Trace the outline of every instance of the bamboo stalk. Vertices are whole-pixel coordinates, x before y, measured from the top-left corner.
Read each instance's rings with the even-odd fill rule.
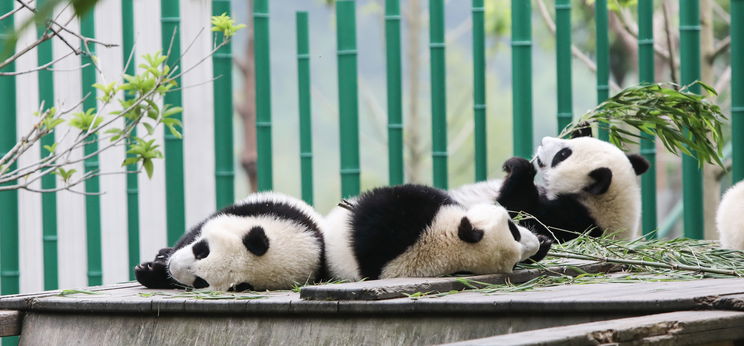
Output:
[[[511,0],[511,29],[512,35],[511,39],[512,57],[512,80],[513,90],[512,95],[513,111],[512,115],[513,127],[513,155],[526,158],[533,156],[533,114],[532,104],[533,100],[532,91],[532,43],[531,20],[531,2],[522,0]]]
[[[482,181],[487,179],[487,151],[486,110],[485,43],[484,4],[482,0],[472,0],[473,42],[473,68],[474,100],[473,98],[474,116],[475,180]]]
[[[341,191],[342,198],[356,196],[360,190],[359,145],[358,110],[357,58],[356,35],[356,24],[355,1],[336,1],[337,35],[338,81],[339,101],[340,158]]]
[[[640,153],[649,161],[650,167],[641,178],[642,202],[642,232],[647,239],[654,239],[657,235],[656,197],[656,160],[655,137],[644,133],[642,134]],[[638,14],[639,18],[638,23],[638,49],[639,83],[654,83],[654,53],[653,22],[653,0],[639,0],[638,5]]]
[[[138,180],[137,173],[128,173],[126,178],[127,204],[128,250],[129,276],[130,280],[135,280],[134,267],[140,263],[139,238],[139,211]],[[125,73],[129,75],[135,75],[135,68],[136,64],[133,60],[135,55],[134,48],[134,19],[133,0],[122,0],[122,30],[123,60],[125,64]],[[131,134],[127,142],[127,146],[134,144],[137,133],[136,127],[132,127]],[[127,165],[127,171],[132,172],[137,172],[138,168],[136,164]],[[130,100],[135,96],[125,94],[125,99]],[[135,156],[132,154],[127,154],[127,158]],[[127,121],[127,125],[131,125],[131,121]]]
[[[273,185],[272,142],[271,143],[272,131],[271,98],[269,22],[269,0],[254,0],[253,12],[255,52],[254,56],[255,64],[255,83],[256,131],[258,191],[273,190]]]
[[[404,180],[403,137],[402,106],[401,50],[400,37],[400,15],[399,0],[386,0],[385,5],[385,17],[387,90],[388,136],[389,185],[403,184]]]
[[[214,128],[215,180],[216,208],[220,209],[235,202],[234,191],[234,182],[235,172],[234,168],[233,133],[232,61],[231,44],[226,44],[212,56],[214,77],[219,78],[213,83],[214,109]],[[230,15],[230,0],[212,0],[212,16],[218,16],[224,13]],[[213,35],[215,45],[224,40],[223,34],[218,32]]]
[[[297,53],[298,75],[298,88],[300,131],[301,193],[303,200],[311,205],[314,203],[313,184],[313,166],[311,100],[310,65],[308,18],[308,12],[296,12]]]
[[[571,38],[571,0],[555,0],[556,22],[556,29],[557,91],[557,133],[561,133],[564,128],[571,123],[573,117],[572,106],[572,81]]]
[[[433,185],[439,188],[448,189],[448,169],[446,99],[446,62],[444,32],[445,34],[444,0],[429,0],[430,40],[429,46],[430,50],[431,98],[432,126],[432,159]]]

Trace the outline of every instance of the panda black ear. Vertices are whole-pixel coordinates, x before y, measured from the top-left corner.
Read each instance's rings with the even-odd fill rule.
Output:
[[[636,154],[629,154],[627,156],[632,165],[633,168],[636,174],[636,175],[640,175],[646,172],[650,166],[650,164],[645,158],[640,155]]]
[[[268,251],[269,247],[269,240],[266,236],[263,227],[257,226],[251,229],[243,238],[243,243],[247,250],[257,256],[262,256]]]
[[[571,134],[571,138],[586,137],[591,137],[593,136],[591,124],[584,122],[578,124],[576,128]]]
[[[474,228],[467,217],[463,217],[460,224],[458,228],[458,237],[462,240],[468,243],[476,243],[480,241],[483,237],[485,231],[478,229]]]
[[[612,180],[612,172],[609,168],[604,167],[598,168],[590,172],[589,175],[595,181],[583,189],[592,194],[597,195],[605,193],[608,190]]]

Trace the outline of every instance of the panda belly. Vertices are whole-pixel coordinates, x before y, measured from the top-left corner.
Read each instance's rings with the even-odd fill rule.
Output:
[[[744,210],[744,182],[739,182],[727,191],[724,195],[719,206],[717,213],[716,221],[722,248],[744,250],[744,219],[741,215]]]

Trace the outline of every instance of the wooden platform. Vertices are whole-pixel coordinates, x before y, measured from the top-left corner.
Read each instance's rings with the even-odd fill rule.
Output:
[[[0,297],[0,310],[19,311],[23,314],[21,344],[50,345],[75,343],[95,345],[120,344],[258,344],[263,345],[286,344],[365,345],[388,344],[436,344],[454,342],[477,344],[596,344],[597,339],[603,342],[627,342],[642,340],[646,343],[691,340],[701,343],[744,339],[744,279],[710,279],[694,281],[651,283],[622,283],[560,286],[521,292],[489,294],[466,291],[454,294],[436,295],[432,293],[460,290],[465,286],[456,278],[382,280],[303,287],[300,292],[284,291],[225,294],[188,293],[175,290],[151,290],[134,283],[89,288],[90,292],[58,291]],[[525,281],[543,273],[533,270],[516,272],[510,275],[487,275],[468,278],[482,282]],[[591,272],[619,270],[619,267],[603,264],[585,264],[578,270]],[[429,296],[413,299],[404,295],[431,291]],[[575,268],[553,268],[568,273],[578,272]]]

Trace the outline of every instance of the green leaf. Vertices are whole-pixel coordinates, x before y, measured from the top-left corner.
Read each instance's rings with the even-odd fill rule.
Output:
[[[149,135],[153,135],[155,130],[153,126],[151,124],[144,122],[140,123],[145,127]]]
[[[148,177],[148,178],[152,178],[153,171],[154,169],[153,164],[151,159],[144,159],[143,162],[143,166],[145,170]]]
[[[51,145],[45,145],[42,147],[50,153],[50,154],[54,154],[55,151],[58,144],[59,143],[55,143]]]

